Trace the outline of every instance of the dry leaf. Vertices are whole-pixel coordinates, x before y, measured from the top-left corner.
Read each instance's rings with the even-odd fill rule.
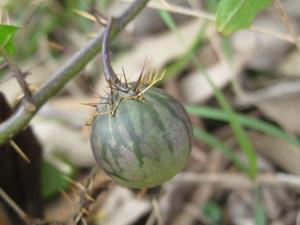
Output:
[[[263,155],[270,161],[279,167],[288,172],[294,174],[300,175],[300,151],[297,147],[286,142],[280,139],[274,138],[267,135],[256,132],[248,132],[249,136],[251,139],[254,146],[255,150]]]
[[[300,122],[299,118],[300,112],[300,102],[299,100],[300,94],[296,94],[294,95],[287,96],[280,98],[275,98],[272,100],[262,102],[257,105],[258,107],[264,114],[265,115],[273,120],[279,124],[283,129],[298,135],[300,134]]]

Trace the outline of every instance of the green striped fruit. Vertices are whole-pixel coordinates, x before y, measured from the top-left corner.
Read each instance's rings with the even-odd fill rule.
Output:
[[[121,97],[114,95],[116,108],[113,114],[100,115],[96,116],[93,125],[91,136],[91,142],[93,153],[97,163],[101,166],[111,178],[121,185],[134,188],[154,187],[173,177],[185,166],[190,154],[192,138],[192,132],[191,123],[185,110],[179,102],[160,89],[152,87],[143,93],[142,97],[137,99],[124,99],[119,101]],[[106,104],[99,104],[96,111],[100,114],[107,112],[111,108]]]

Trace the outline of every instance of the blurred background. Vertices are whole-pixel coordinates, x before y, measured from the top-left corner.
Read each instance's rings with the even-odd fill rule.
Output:
[[[120,225],[158,224],[187,225],[218,225],[222,224],[243,225],[300,225],[300,143],[297,137],[300,133],[300,51],[293,42],[293,36],[287,29],[282,16],[272,5],[259,14],[251,28],[236,32],[228,37],[223,37],[216,32],[214,16],[219,0],[172,0],[165,4],[153,0],[112,43],[112,56],[114,69],[121,74],[123,66],[130,82],[136,80],[144,64],[146,73],[153,71],[165,71],[164,80],[158,85],[184,104],[191,117],[194,129],[194,142],[190,159],[185,169],[173,179],[161,186],[159,190],[136,191],[121,187],[110,181],[100,169],[91,177],[90,172],[95,166],[89,141],[90,127],[85,125],[94,109],[82,104],[98,101],[97,95],[103,94],[106,85],[103,73],[100,54],[79,74],[65,86],[63,90],[45,104],[30,123],[31,130],[27,130],[17,138],[18,145],[33,150],[28,154],[37,159],[36,164],[27,169],[9,146],[0,146],[0,185],[29,216],[67,222],[69,218],[84,217],[87,224]],[[0,0],[0,18],[2,24],[11,24],[21,27],[14,39],[16,51],[13,57],[17,65],[24,71],[29,72],[26,78],[32,91],[36,91],[79,49],[83,47],[103,27],[95,21],[92,13],[96,10],[107,16],[117,15],[124,10],[130,0],[51,0]],[[5,120],[22,97],[22,90],[8,69],[4,66],[0,72],[0,122]],[[294,31],[300,31],[300,0],[281,0]],[[5,202],[0,201],[0,225],[25,224]],[[85,187],[89,187],[94,201],[84,201]],[[241,124],[240,128],[235,129],[234,124]]]

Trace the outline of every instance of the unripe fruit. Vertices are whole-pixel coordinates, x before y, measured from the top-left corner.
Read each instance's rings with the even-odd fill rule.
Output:
[[[114,108],[112,113],[105,113],[111,111],[111,106],[102,102],[97,106],[97,111],[98,115],[94,119],[91,136],[91,142],[93,153],[97,163],[101,166],[111,178],[121,185],[134,188],[154,187],[175,176],[186,164],[190,154],[192,139],[192,132],[191,123],[185,110],[179,102],[160,89],[151,87],[142,94],[134,98],[133,90],[128,93],[117,93],[114,91],[113,96],[110,95],[106,97],[113,101]]]

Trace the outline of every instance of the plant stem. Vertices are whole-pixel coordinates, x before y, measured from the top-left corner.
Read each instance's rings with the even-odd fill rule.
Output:
[[[114,20],[112,17],[108,22],[105,28],[103,37],[102,48],[102,56],[104,71],[105,78],[108,83],[114,83],[118,82],[119,79],[118,78],[112,67],[111,63],[110,54],[110,38],[113,22],[114,24]]]
[[[33,103],[37,108],[33,111],[28,111],[24,103],[21,104],[13,115],[7,120],[0,124],[0,145],[4,143],[9,139],[10,139],[20,131],[25,128],[33,117],[37,112],[48,100],[62,89],[66,84],[70,80],[79,72],[101,51],[101,47],[103,38],[103,31],[101,30],[92,40],[88,42],[86,46],[73,55],[70,60],[59,69],[50,79],[50,80],[43,85],[40,90],[33,95],[32,98]],[[113,38],[142,10],[150,0],[135,0],[120,16],[116,18],[114,26],[112,31],[111,38]]]
[[[104,73],[106,81],[110,87],[112,92],[112,88],[115,87],[119,90],[121,91],[128,92],[128,90],[127,83],[122,84],[122,83],[115,72],[113,68],[111,63],[110,52],[110,40],[111,32],[112,32],[115,19],[112,17],[107,23],[104,32],[103,36],[102,49],[102,62],[104,69]]]
[[[30,89],[27,82],[25,78],[27,74],[28,76],[28,72],[23,72],[13,60],[9,58],[9,57],[6,53],[6,52],[1,49],[0,50],[0,54],[4,59],[6,63],[16,79],[20,86],[24,94],[24,98],[26,106],[26,109],[29,111],[34,111],[35,109],[35,107],[32,101],[31,95],[32,96]]]

